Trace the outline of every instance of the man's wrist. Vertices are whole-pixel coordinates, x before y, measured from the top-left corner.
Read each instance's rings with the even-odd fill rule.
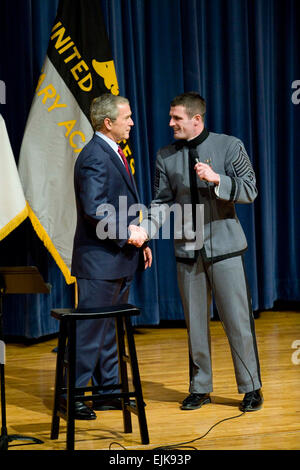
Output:
[[[216,177],[213,182],[215,185],[215,186],[219,186],[220,182],[220,175],[218,174],[216,174]]]

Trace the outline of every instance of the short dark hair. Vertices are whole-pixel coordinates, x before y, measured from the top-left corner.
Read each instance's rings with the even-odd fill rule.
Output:
[[[198,93],[193,91],[191,92],[186,92],[179,95],[174,98],[171,102],[171,107],[177,106],[181,106],[185,107],[187,114],[190,119],[196,114],[200,114],[204,119],[206,111],[206,103],[204,98]]]

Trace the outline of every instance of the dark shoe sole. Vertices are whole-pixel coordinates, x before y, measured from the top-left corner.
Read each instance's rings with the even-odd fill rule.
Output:
[[[112,405],[96,405],[98,406],[93,406],[93,410],[97,411],[101,411],[116,410],[122,410],[122,405],[121,407]]]
[[[211,403],[211,399],[209,398],[207,398],[201,402],[201,404],[193,406],[189,405],[183,405],[181,406],[181,410],[193,410],[201,408],[202,406],[206,404]]]
[[[259,410],[262,409],[263,404],[264,400],[262,399],[261,403],[255,407],[253,409],[250,405],[250,407],[243,407],[242,403],[239,407],[240,411],[245,412],[254,412]]]
[[[93,420],[97,419],[97,418],[96,414],[86,415],[87,416],[81,415],[77,415],[75,412],[74,419],[77,420]],[[67,412],[65,408],[61,407],[59,410],[59,412],[64,419],[67,419]]]
[[[258,410],[262,409],[263,404],[261,402],[261,404],[254,408],[249,408],[245,407],[245,408],[241,406],[239,407],[240,411],[245,412],[251,412],[260,411]]]
[[[100,404],[94,404],[93,406],[93,410],[98,411],[117,410],[122,410],[122,403],[120,402],[121,403],[112,404],[106,403],[108,404],[103,403],[102,405]],[[134,408],[136,408],[136,401],[131,399],[129,405]],[[146,406],[145,402],[144,405],[145,406]]]
[[[97,416],[81,417],[75,415],[74,419],[77,420],[93,420],[97,419]]]

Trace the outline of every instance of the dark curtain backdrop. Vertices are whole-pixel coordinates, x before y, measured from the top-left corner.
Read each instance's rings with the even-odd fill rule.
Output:
[[[300,105],[292,102],[293,82],[300,79],[300,35],[299,31],[300,5],[299,0],[100,0],[113,53],[121,93],[130,99],[135,125],[132,134],[138,184],[142,200],[146,205],[151,201],[155,156],[158,148],[173,140],[168,125],[169,102],[174,96],[184,91],[197,90],[206,98],[208,108],[206,124],[209,130],[234,135],[242,139],[247,149],[256,172],[259,196],[253,205],[236,207],[250,246],[245,259],[255,310],[272,308],[276,300],[300,301],[299,204],[299,145]],[[58,0],[0,0],[0,79],[6,82],[6,105],[0,105],[0,111],[5,119],[14,153],[17,162],[22,138],[34,91],[46,52],[50,31],[55,17]],[[73,307],[73,286],[67,286],[55,263],[35,235],[29,221],[25,222],[0,244],[0,265],[36,265],[52,288],[51,296],[40,295],[7,297],[4,307],[6,334],[35,338],[58,331],[56,323],[49,315],[51,307]],[[151,242],[154,258],[153,268],[135,279],[130,300],[143,309],[137,324],[157,324],[162,320],[184,319],[178,291],[172,241],[155,240]]]

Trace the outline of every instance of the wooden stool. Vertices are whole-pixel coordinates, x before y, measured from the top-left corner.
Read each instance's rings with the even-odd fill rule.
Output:
[[[149,439],[141,384],[136,351],[130,316],[136,315],[140,313],[138,308],[128,304],[96,309],[52,309],[50,314],[60,322],[57,357],[54,402],[51,432],[51,439],[57,439],[59,434],[59,426],[61,414],[60,407],[62,396],[66,394],[67,450],[74,450],[75,438],[75,421],[74,417],[75,409],[75,401],[85,401],[97,399],[107,400],[115,398],[120,398],[122,402],[122,409],[125,434],[132,432],[131,412],[137,414],[138,418],[142,444],[149,444]],[[120,378],[120,383],[113,386],[101,387],[97,386],[81,387],[75,387],[76,341],[76,320],[96,319],[114,317],[116,326],[116,337],[118,348],[118,354]],[[127,363],[130,364],[132,377],[133,391],[129,392]],[[100,394],[99,390],[117,389],[113,392]],[[130,398],[135,398],[136,407],[130,406]],[[65,370],[67,374],[67,386],[64,382],[64,374]],[[66,349],[68,349],[68,361],[65,360]],[[125,336],[127,341],[128,354],[126,354]],[[84,392],[91,392],[93,393],[83,396]]]

